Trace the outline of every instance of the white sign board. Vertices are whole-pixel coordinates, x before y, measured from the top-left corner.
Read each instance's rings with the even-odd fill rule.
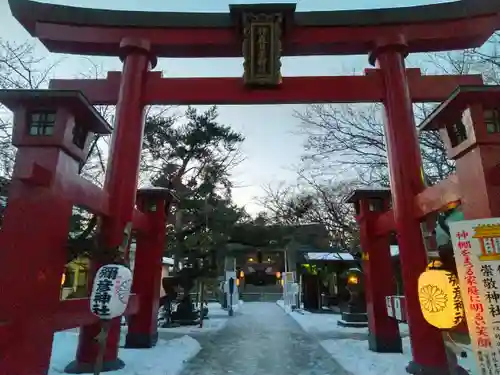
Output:
[[[90,301],[90,308],[93,314],[102,319],[111,319],[123,315],[126,309],[129,300],[132,283],[132,274],[129,268],[122,265],[114,264],[110,264],[101,267],[97,272],[93,285]]]
[[[283,299],[285,307],[290,307],[296,305],[297,294],[298,290],[298,284],[297,287],[292,286],[295,285],[295,272],[282,272],[283,288]]]
[[[386,303],[387,313],[389,317],[394,317],[394,312],[392,302],[392,296],[386,296]]]
[[[393,298],[394,308],[394,317],[398,320],[400,321],[404,319],[403,318],[401,306],[401,302],[400,298]]]
[[[291,283],[295,282],[295,272],[283,272],[282,275],[283,278],[285,283]]]
[[[450,223],[451,236],[457,267],[467,320],[478,367],[481,374],[487,375],[500,374],[500,218],[463,221]]]

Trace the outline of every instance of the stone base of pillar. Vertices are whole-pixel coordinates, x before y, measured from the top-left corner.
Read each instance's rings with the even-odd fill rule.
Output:
[[[85,363],[79,362],[75,360],[70,363],[65,367],[64,372],[71,374],[94,374],[94,363]],[[117,358],[116,360],[103,362],[102,372],[106,372],[119,370],[125,368],[125,363],[121,359]]]
[[[158,339],[158,333],[152,334],[138,333],[134,333],[128,332],[126,336],[125,348],[130,348],[143,349],[150,348],[154,347],[157,343]]]
[[[337,323],[338,325],[342,327],[359,328],[364,328],[368,327],[368,323],[362,322],[350,322],[343,320],[339,320]]]
[[[392,338],[381,337],[370,332],[368,338],[369,346],[369,350],[380,353],[402,353],[403,351],[401,337],[399,336]]]
[[[343,312],[341,315],[342,319],[338,321],[338,325],[344,327],[350,327],[363,328],[368,327],[368,318],[367,313]]]
[[[450,370],[447,366],[443,368],[444,367],[430,367],[421,365],[413,361],[412,361],[407,365],[406,369],[407,373],[415,375],[451,375]]]

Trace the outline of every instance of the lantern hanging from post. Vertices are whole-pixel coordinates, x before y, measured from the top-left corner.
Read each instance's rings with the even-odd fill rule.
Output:
[[[430,324],[441,329],[450,329],[461,323],[464,317],[464,309],[458,279],[454,274],[448,271],[435,269],[423,272],[420,276],[418,282],[418,293],[420,302],[421,310],[426,321]]]
[[[125,311],[129,300],[132,283],[132,274],[129,268],[122,265],[114,264],[108,264],[100,268],[97,273],[94,282],[90,302],[90,306],[92,313],[104,320],[112,319],[122,315]]]

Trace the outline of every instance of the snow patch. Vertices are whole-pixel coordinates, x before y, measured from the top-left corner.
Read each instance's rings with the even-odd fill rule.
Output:
[[[228,324],[228,319],[220,318],[215,319],[211,318],[203,321],[203,325],[201,328],[199,325],[187,326],[183,326],[168,328],[158,328],[158,332],[178,333],[189,334],[193,334],[212,333],[217,332],[224,328]]]
[[[185,363],[198,354],[201,349],[200,344],[194,339],[186,335],[172,340],[159,340],[156,346],[150,349],[130,349],[120,348],[119,357],[126,363],[126,367],[121,370],[106,372],[106,375],[178,375],[185,365]],[[65,366],[74,359],[78,340],[78,332],[74,330],[55,333],[54,337],[50,367],[48,375],[59,375],[64,373]]]
[[[403,354],[395,353],[377,353],[369,350],[367,341],[363,341],[351,339],[331,340],[325,340],[320,342],[322,346],[344,369],[353,374],[372,375],[398,375],[404,373],[406,367],[411,359],[411,346],[410,339],[407,337],[403,339]],[[469,353],[469,357],[464,359],[459,358],[459,364],[472,374],[477,374],[473,370],[475,366],[471,353]]]
[[[286,311],[301,327],[305,331],[312,334],[324,334],[340,332],[345,333],[363,333],[368,334],[368,328],[366,327],[359,328],[353,327],[343,327],[338,325],[338,321],[342,320],[340,314],[328,313],[312,313],[304,310],[296,311],[291,311],[289,307],[285,306],[283,300],[280,300],[276,303]],[[399,324],[400,333],[407,334],[408,332],[408,325],[404,323]]]

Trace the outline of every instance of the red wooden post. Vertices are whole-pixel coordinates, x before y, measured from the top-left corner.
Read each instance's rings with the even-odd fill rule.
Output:
[[[138,207],[149,216],[149,227],[147,231],[138,234],[136,240],[136,250],[134,269],[134,276],[132,292],[138,294],[140,299],[140,308],[139,313],[130,317],[125,347],[134,348],[149,348],[155,346],[158,338],[157,321],[160,293],[162,266],[162,255],[165,244],[166,223],[165,202],[170,195],[169,190],[160,188],[154,189],[139,189],[138,196]]]
[[[67,171],[72,171],[75,177],[77,173],[78,163],[60,148],[28,149],[19,148],[16,158],[16,164],[10,188],[9,199],[0,236],[0,279],[2,302],[0,306],[0,321],[7,324],[13,334],[12,338],[0,337],[0,366],[2,374],[43,374],[48,371],[54,331],[51,325],[44,323],[44,317],[56,310],[59,304],[61,280],[67,258],[66,245],[69,222],[72,211],[72,205],[70,201],[60,198],[66,195],[64,180],[71,176]],[[35,186],[24,183],[20,179],[30,173],[36,162],[44,167],[53,178],[49,186]]]
[[[110,215],[103,218],[101,229],[103,244],[109,247],[116,247],[122,243],[124,231],[127,224],[132,221],[137,186],[137,182],[144,127],[144,103],[142,99],[145,78],[150,66],[149,45],[146,41],[124,39],[121,43],[122,60],[124,64],[119,96],[116,112],[116,118],[104,189],[109,195],[109,207]],[[98,352],[98,344],[95,338],[100,331],[100,324],[81,327],[76,359],[66,367],[65,371],[70,373],[91,372]],[[115,319],[109,333],[104,359],[104,371],[122,368],[124,364],[118,357],[118,349],[120,334],[120,319]],[[93,264],[94,272],[98,268],[99,264]]]
[[[407,367],[408,372],[414,374],[423,374],[448,373],[447,359],[441,332],[427,323],[423,318],[417,293],[418,277],[426,269],[427,259],[419,221],[415,216],[415,196],[425,188],[421,176],[421,159],[415,122],[405,69],[404,59],[406,44],[402,39],[379,44],[370,57],[370,63],[377,62],[380,69],[385,87],[385,97],[384,104],[386,113],[385,130],[394,216],[398,237],[400,256],[412,349],[413,359]]]
[[[33,90],[1,90],[0,101],[14,112],[13,144],[18,147],[12,181],[9,187],[9,197],[0,234],[0,321],[3,328],[0,335],[0,369],[2,374],[22,375],[47,374],[50,360],[54,328],[49,317],[60,308],[60,292],[62,277],[67,259],[67,242],[70,219],[75,198],[73,188],[79,184],[78,167],[87,155],[92,133],[109,134],[109,127],[101,117],[96,115],[89,103],[77,92],[56,92]],[[75,138],[74,134],[82,134],[81,138]]]
[[[369,327],[369,349],[375,352],[390,353],[402,353],[402,344],[397,320],[388,315],[386,304],[386,296],[396,295],[396,283],[390,251],[389,232],[382,234],[375,233],[375,224],[381,213],[389,209],[390,191],[368,191],[358,190],[351,197],[349,201],[355,203],[358,223],[360,227],[360,236],[361,246],[364,254],[363,269],[365,277],[365,288]]]
[[[456,171],[460,184],[462,195],[462,210],[467,220],[495,217],[500,216],[500,134],[497,129],[500,125],[500,105],[495,103],[500,103],[500,89],[495,93],[489,95],[491,99],[489,104],[481,95],[469,99],[469,107],[462,115],[466,130],[466,138],[462,143],[453,146],[449,141],[449,137],[445,138],[449,156],[456,161]],[[493,131],[489,131],[485,121],[485,111],[496,114],[489,119],[491,126],[496,125]],[[452,130],[446,131],[441,133],[449,134]],[[489,92],[485,91],[486,97]],[[497,104],[492,106],[491,102]]]

